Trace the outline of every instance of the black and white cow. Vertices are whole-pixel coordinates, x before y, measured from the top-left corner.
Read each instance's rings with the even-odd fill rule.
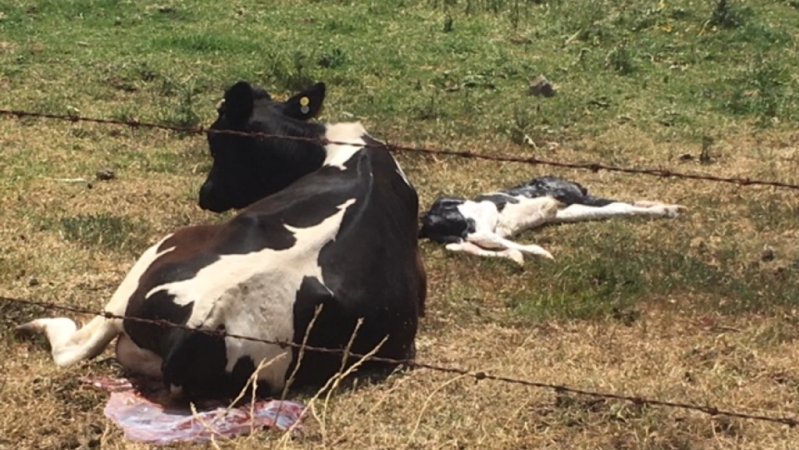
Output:
[[[426,290],[425,274],[417,248],[417,194],[388,150],[367,134],[360,123],[319,124],[307,121],[320,111],[326,90],[321,83],[283,102],[273,100],[266,91],[241,81],[228,89],[207,139],[214,162],[200,195],[200,206],[215,211],[246,207],[225,224],[182,228],[146,250],[113,295],[105,310],[113,314],[148,319],[160,319],[197,328],[278,341],[300,343],[307,337],[307,345],[337,349],[345,348],[359,320],[363,320],[349,351],[364,354],[380,345],[377,356],[402,359],[413,357],[418,318],[423,312]],[[132,321],[97,317],[80,329],[68,318],[40,318],[22,326],[23,330],[47,333],[55,362],[62,367],[99,354],[117,336],[116,357],[129,371],[161,378],[173,393],[188,396],[227,395],[242,387],[262,361],[271,361],[258,375],[259,385],[280,390],[298,362],[297,349]],[[323,382],[341,368],[341,355],[306,351],[296,372],[295,385]],[[316,142],[282,139],[266,139],[215,133],[218,129],[320,139]],[[321,138],[354,145],[321,144]],[[305,336],[318,306],[322,310]]]
[[[625,216],[676,217],[683,206],[643,200],[633,204],[590,196],[587,189],[579,184],[552,177],[540,177],[522,185],[507,190],[482,195],[473,200],[455,197],[446,197],[436,200],[428,212],[423,216],[420,236],[446,245],[446,249],[482,256],[508,258],[519,264],[524,262],[523,253],[541,256],[552,259],[552,255],[542,247],[533,244],[523,245],[508,239],[519,232],[550,224],[606,219]]]

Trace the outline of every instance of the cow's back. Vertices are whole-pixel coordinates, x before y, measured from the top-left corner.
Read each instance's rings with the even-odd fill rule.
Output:
[[[333,341],[342,349],[354,334],[357,320],[362,318],[351,353],[365,354],[378,347],[377,355],[397,359],[411,358],[414,353],[413,344],[418,325],[418,318],[423,312],[426,286],[424,272],[418,252],[416,223],[418,211],[418,200],[415,190],[408,184],[395,161],[386,150],[370,148],[358,154],[346,164],[345,176],[358,180],[352,188],[356,201],[345,214],[342,226],[335,240],[323,248],[319,259],[325,286],[309,279],[299,294],[294,308],[295,320],[295,342],[303,342],[308,324],[312,321],[316,308],[322,305],[322,312],[318,315],[308,336],[308,344],[330,348]],[[299,383],[320,381],[341,366],[341,354],[316,354],[312,363],[301,365],[296,377]]]

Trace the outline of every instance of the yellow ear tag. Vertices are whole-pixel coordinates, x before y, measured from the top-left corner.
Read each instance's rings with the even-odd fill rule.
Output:
[[[310,101],[308,97],[301,97],[299,101],[301,107],[300,109],[303,114],[307,114],[310,110],[309,105]]]

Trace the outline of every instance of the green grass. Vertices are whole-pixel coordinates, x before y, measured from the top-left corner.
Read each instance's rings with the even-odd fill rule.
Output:
[[[171,123],[191,125],[211,116],[211,106],[225,86],[238,79],[252,79],[281,94],[320,79],[331,83],[337,108],[384,127],[411,129],[410,138],[450,132],[474,134],[497,133],[509,141],[514,133],[508,126],[520,110],[535,110],[535,115],[520,128],[534,136],[545,127],[564,137],[602,134],[622,115],[649,132],[684,138],[722,123],[755,120],[765,126],[791,119],[799,104],[792,62],[798,56],[791,26],[799,13],[787,2],[708,2],[702,5],[682,0],[657,4],[628,0],[578,2],[498,1],[310,2],[300,9],[279,2],[269,7],[239,1],[228,6],[175,1],[156,6],[110,1],[39,2],[35,7],[23,2],[4,2],[3,34],[17,46],[15,52],[0,54],[4,76],[27,80],[32,89],[17,98],[17,105],[62,112],[70,105],[82,111],[167,119]],[[560,86],[559,96],[546,100],[529,97],[526,84],[542,72]],[[126,97],[132,89],[146,95],[150,101],[134,109]],[[176,109],[181,108],[172,119],[153,112]]]
[[[181,126],[210,125],[225,87],[242,78],[259,83],[280,98],[319,80],[329,84],[323,120],[361,120],[373,134],[397,143],[580,161],[797,181],[796,127],[799,96],[797,33],[799,5],[796,1],[738,0],[582,0],[302,0],[250,1],[0,0],[0,107],[157,122]],[[419,355],[427,361],[606,390],[749,408],[795,410],[795,310],[799,297],[798,198],[793,192],[402,154],[397,156],[419,193],[423,209],[441,194],[472,196],[550,173],[579,181],[601,196],[678,202],[689,208],[681,218],[661,221],[629,220],[552,227],[519,237],[553,251],[555,261],[528,259],[523,270],[508,262],[448,253],[430,242],[422,246],[429,277],[428,304],[419,339]],[[102,308],[140,251],[179,226],[222,221],[231,216],[200,212],[195,199],[210,163],[204,138],[149,130],[1,118],[0,137],[0,278],[4,294]],[[791,448],[797,435],[751,424],[549,394],[482,382],[451,382],[425,370],[397,376],[397,380],[336,395],[328,438],[353,448],[748,448]],[[119,373],[95,361],[56,372],[41,346],[14,338],[13,326],[42,314],[32,308],[0,304],[3,380],[0,448],[7,440],[23,448],[93,446],[107,423],[100,412],[105,398],[73,383],[86,372]],[[533,97],[529,84],[543,73],[558,88],[555,97]],[[103,447],[124,448],[122,434],[113,426]],[[275,436],[262,433],[241,447],[264,448]],[[317,429],[293,447],[321,448]],[[93,175],[103,168],[114,169],[117,179],[99,183]]]
[[[238,79],[251,79],[282,95],[322,79],[330,84],[328,119],[361,118],[376,134],[411,142],[429,140],[445,147],[454,136],[458,142],[491,142],[482,152],[517,151],[525,140],[571,143],[603,137],[623,124],[639,133],[685,146],[703,142],[736,129],[789,129],[799,107],[799,91],[793,69],[798,55],[793,25],[799,13],[790,3],[720,1],[701,3],[678,1],[656,3],[636,1],[489,1],[305,2],[302,8],[291,2],[222,4],[173,1],[151,6],[130,1],[83,1],[1,2],[3,40],[13,43],[13,50],[0,53],[0,80],[13,80],[13,96],[3,96],[4,104],[16,108],[155,121],[188,127],[210,122],[214,105],[226,86]],[[531,316],[587,317],[630,305],[650,295],[671,295],[704,283],[720,284],[739,302],[750,303],[750,289],[733,280],[732,272],[678,251],[647,250],[635,260],[613,252],[628,236],[613,230],[604,241],[580,240],[593,256],[573,255],[542,269],[553,281],[547,286],[530,286],[513,301],[518,311]],[[78,128],[68,144],[82,174],[93,173],[99,163],[125,171],[173,174],[206,171],[205,151],[140,153],[130,142],[101,147],[102,161],[80,162],[79,154],[93,150],[109,135],[104,129]],[[68,239],[121,246],[127,223],[89,216],[62,224]],[[752,202],[750,209],[759,230],[790,226],[796,207],[781,208],[775,199]],[[24,156],[5,170],[21,182],[60,169],[58,159],[25,160]],[[641,156],[600,144],[588,155],[610,163],[630,164]],[[527,84],[541,73],[558,85],[558,94],[551,98],[532,97]],[[740,258],[742,250],[730,249],[729,259]],[[123,131],[143,140],[148,133]]]
[[[541,267],[525,288],[507,303],[520,317],[537,322],[558,319],[628,318],[640,302],[645,307],[648,301],[668,299],[676,303],[690,302],[692,308],[703,310],[715,310],[730,314],[774,308],[794,306],[799,298],[799,275],[796,270],[764,271],[757,263],[742,267],[716,267],[700,257],[693,255],[690,249],[629,251],[629,242],[614,236],[613,239],[588,244],[576,243],[585,255],[571,255],[556,264]],[[721,251],[730,262],[747,253],[738,248],[732,247]],[[694,298],[713,300],[695,301]]]
[[[133,246],[138,249],[144,246],[139,237],[143,232],[143,227],[126,218],[103,214],[95,215],[80,215],[61,218],[58,222],[58,227],[66,240],[89,246],[99,246],[118,251],[127,251]]]

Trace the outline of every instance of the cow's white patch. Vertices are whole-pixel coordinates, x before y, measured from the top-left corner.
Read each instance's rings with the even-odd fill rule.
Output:
[[[66,366],[82,360],[96,356],[102,352],[112,340],[122,332],[122,319],[108,319],[98,316],[79,329],[71,319],[65,318],[47,318],[37,319],[19,327],[21,330],[46,334],[51,346],[51,352],[55,363],[59,366]],[[157,258],[174,249],[170,248],[158,253],[158,248],[170,235],[146,250],[128,273],[106,306],[104,310],[115,315],[124,315],[129,299],[138,286],[139,279],[146,270]],[[128,367],[135,371],[137,367]]]
[[[157,354],[151,351],[137,346],[126,334],[122,333],[117,340],[116,351],[117,360],[122,366],[134,371],[139,374],[154,378],[162,378],[162,358]]]
[[[294,332],[293,308],[297,293],[305,277],[314,277],[324,283],[318,259],[322,246],[335,239],[347,208],[356,201],[351,199],[337,206],[339,211],[314,226],[306,228],[285,227],[294,234],[297,241],[293,247],[283,250],[265,249],[245,254],[223,255],[215,262],[199,270],[195,277],[159,286],[150,292],[165,290],[174,297],[174,302],[180,305],[195,303],[187,326],[209,329],[224,325],[227,332],[272,341],[291,342]],[[262,361],[276,359],[259,373],[259,379],[264,380],[274,388],[282,388],[286,371],[291,361],[291,351],[279,346],[226,337],[227,369],[229,373],[241,356],[249,356],[257,366]]]
[[[366,130],[360,122],[353,122],[351,123],[340,123],[327,125],[325,137],[328,141],[335,142],[344,143],[345,145],[337,144],[329,144],[325,147],[327,154],[323,166],[334,166],[344,170],[344,164],[356,153],[362,149],[365,142],[362,136],[366,135]],[[346,145],[352,143],[354,145]]]

